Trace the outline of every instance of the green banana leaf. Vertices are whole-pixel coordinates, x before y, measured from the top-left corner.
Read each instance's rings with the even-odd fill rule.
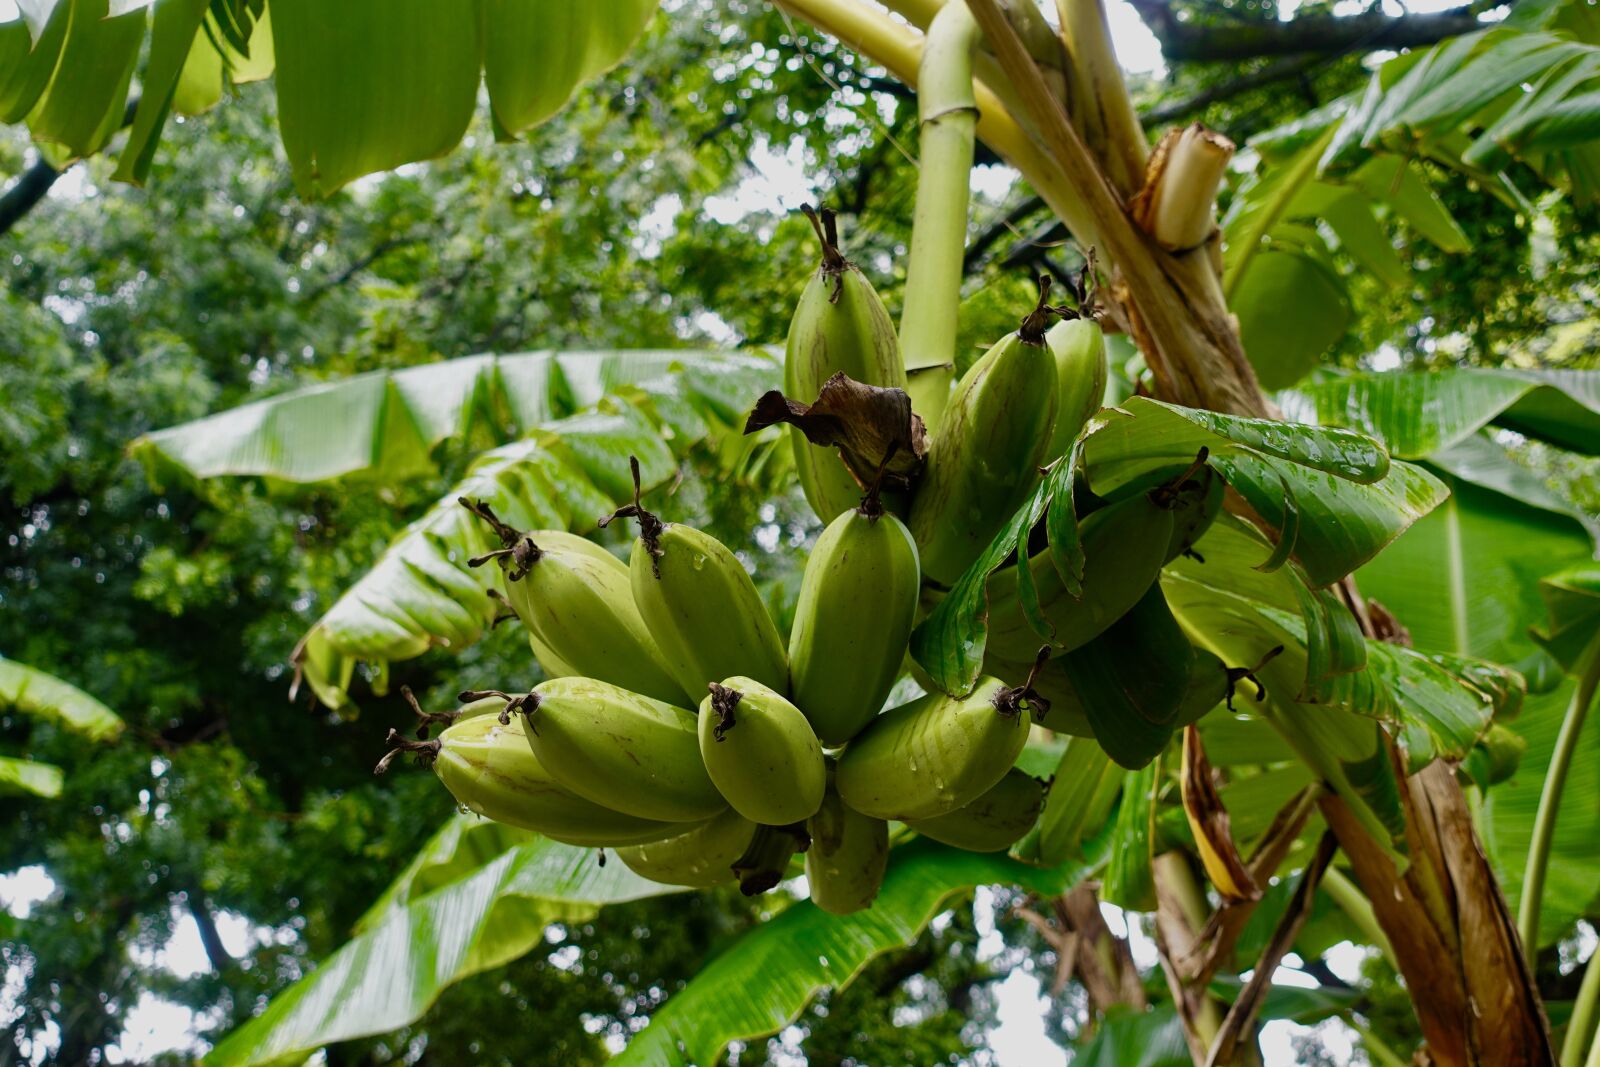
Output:
[[[1546,605],[1548,620],[1543,628],[1534,630],[1532,636],[1566,671],[1572,672],[1579,668],[1584,650],[1591,644],[1600,625],[1600,565],[1591,560],[1566,568],[1541,580],[1540,591]]]
[[[556,351],[478,355],[391,371],[377,371],[299,389],[137,438],[129,448],[157,484],[171,478],[204,479],[248,474],[300,485],[353,476],[386,482],[435,473],[431,451],[444,440],[505,431],[518,438],[545,423],[593,407],[609,392],[681,378],[691,399],[730,423],[750,401],[782,377],[778,362],[768,353],[701,350],[615,350],[590,352]]]
[[[1103,422],[1081,441],[1082,472],[1090,488],[1107,499],[1152,487],[1186,469],[1205,447],[1210,465],[1248,502],[1259,524],[1271,532],[1282,554],[1304,569],[1312,586],[1333,582],[1368,560],[1446,496],[1442,483],[1417,466],[1392,462],[1381,446],[1360,434],[1192,410],[1137,397],[1103,415]],[[1070,573],[1073,554],[1081,561],[1070,504],[1073,461],[1058,464],[981,556],[912,635],[911,652],[937,688],[950,693],[967,693],[980,675],[987,634],[986,577],[1007,559],[1036,520],[1047,516],[1052,550],[1069,559],[1061,574]],[[1026,605],[1031,590],[1024,581],[1018,595]],[[1270,544],[1256,564],[1275,554]]]
[[[23,713],[57,722],[65,728],[96,741],[110,741],[121,733],[124,723],[111,709],[84,691],[48,673],[4,658],[0,658],[0,706],[13,708]]]
[[[973,886],[998,883],[1021,886],[1044,895],[1059,894],[1082,877],[1082,870],[1071,865],[1050,870],[1029,867],[1001,855],[964,852],[920,838],[893,851],[881,892],[870,908],[845,917],[830,916],[808,901],[798,903],[747,933],[728,950],[706,964],[695,979],[668,1000],[613,1062],[618,1066],[716,1063],[730,1041],[753,1039],[775,1033],[797,1017],[816,992],[846,985],[875,955],[911,944],[953,894]]]
[[[542,944],[545,925],[553,921],[582,921],[592,917],[602,905],[677,891],[641,878],[616,861],[600,867],[593,851],[537,838],[507,852],[470,875],[402,905],[398,903],[311,972],[272,1000],[264,1012],[229,1034],[203,1059],[207,1067],[241,1067],[306,1056],[328,1043],[394,1030],[418,1019],[447,986],[510,961]]]
[[[1600,371],[1545,371],[1508,368],[1456,368],[1424,373],[1372,373],[1347,375],[1277,393],[1275,399],[1289,420],[1304,424],[1344,426],[1380,439],[1395,457],[1421,460],[1466,441],[1488,425],[1499,426],[1564,449],[1589,454],[1600,452]]]
[[[1552,569],[1590,561],[1594,545],[1584,528],[1568,514],[1528,504],[1475,484],[1451,479],[1453,495],[1435,512],[1418,523],[1357,575],[1363,593],[1379,601],[1405,623],[1418,650],[1476,656],[1511,664],[1541,654],[1527,632],[1546,613],[1539,594],[1540,579]],[[1600,875],[1592,844],[1600,837],[1600,723],[1591,717],[1585,726],[1562,798],[1541,912],[1540,943],[1559,939],[1593,904]],[[1528,742],[1514,776],[1494,786],[1485,797],[1482,822],[1485,843],[1513,911],[1519,903],[1524,863],[1544,777],[1570,692],[1570,682],[1554,692],[1529,696],[1511,728]]]
[[[414,901],[471,875],[510,850],[533,842],[540,835],[473,815],[457,813],[447,820],[420,850],[408,866],[385,890],[355,925],[355,932],[361,933],[380,923],[394,910],[402,910]]]
[[[1129,1008],[1110,1011],[1097,1027],[1092,1037],[1077,1050],[1071,1062],[1074,1067],[1189,1067],[1192,1062],[1181,1021],[1171,1004],[1163,1004],[1142,1013]]]
[[[349,0],[331,5],[312,0],[273,0],[269,21],[261,4],[211,4],[197,0],[34,0],[21,5],[22,19],[0,27],[0,121],[17,122],[26,117],[35,139],[60,143],[70,158],[98,151],[122,124],[124,102],[149,29],[150,45],[140,76],[141,96],[115,177],[139,183],[146,176],[163,128],[175,104],[197,111],[220,97],[225,70],[236,83],[275,74],[280,130],[297,189],[305,198],[327,196],[359,176],[450,153],[466,131],[483,83],[496,136],[509,140],[557,114],[578,88],[616,64],[639,37],[656,9],[655,0],[618,0],[597,6],[545,0],[490,0],[461,6],[424,0]],[[189,96],[178,89],[190,77],[207,85]]]
[[[59,767],[31,760],[12,757],[0,757],[0,794],[24,794],[47,798],[59,796],[63,783],[63,773]]]

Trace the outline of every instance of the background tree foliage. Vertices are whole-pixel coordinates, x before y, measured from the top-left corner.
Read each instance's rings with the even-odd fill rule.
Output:
[[[59,800],[14,799],[0,837],[0,870],[43,865],[57,892],[25,919],[9,919],[2,957],[18,985],[7,1035],[20,1056],[39,1060],[41,1033],[62,1063],[98,1062],[142,997],[161,996],[194,1009],[204,1038],[225,1033],[334,949],[450,809],[427,775],[369,776],[384,729],[408,720],[399,699],[372,700],[359,724],[286,702],[288,650],[405,523],[459,478],[472,446],[448,445],[438,476],[368,493],[357,484],[303,489],[245,480],[153,490],[123,448],[139,434],[308,383],[487,351],[754,343],[780,338],[813,253],[809,228],[790,211],[747,210],[752,159],[789,156],[845,218],[850,252],[897,309],[914,189],[915,104],[909,92],[830,40],[761,4],[695,2],[657,18],[631,59],[518,145],[497,145],[480,117],[463,148],[444,160],[361,181],[323,203],[296,199],[265,86],[246,86],[206,117],[170,125],[145,191],[110,182],[111,159],[78,165],[2,239],[0,311],[0,497],[5,498],[0,653],[75,680],[128,720],[125,739],[107,748],[19,714],[0,718],[0,744],[67,769]],[[455,986],[419,1023],[393,1035],[330,1048],[329,1063],[444,1062],[594,1062],[773,903],[721,893],[672,896],[607,908],[591,921],[551,927],[544,950]],[[1472,255],[1444,256],[1400,226],[1398,248],[1415,284],[1399,290],[1368,278],[1344,255],[1356,315],[1332,362],[1595,367],[1595,210],[1552,200],[1532,225],[1461,177],[1439,169],[1435,187],[1474,243]],[[1012,968],[1048,964],[1046,946],[997,908],[1012,943],[1039,951],[985,959],[966,900],[909,949],[879,958],[856,983],[811,1005],[793,1033],[737,1055],[746,1064],[800,1050],[820,1062],[951,1063],[982,1050],[993,1015],[992,983]],[[1239,140],[1366,83],[1360,52],[1384,42],[1282,45],[1329,15],[1326,5],[1304,5],[1280,22],[1277,5],[1177,1],[1140,7],[1168,49],[1171,75],[1142,85],[1136,102],[1147,115],[1204,119]],[[1018,183],[974,209],[963,343],[969,353],[1012,325],[1034,269],[1068,274],[1077,263],[1031,192]],[[712,531],[731,545],[767,556],[816,532],[797,495],[763,505],[691,477],[680,499],[707,507]],[[521,635],[506,630],[456,659],[407,661],[394,677],[441,703],[466,683],[527,672]],[[186,914],[198,924],[211,969],[176,978],[153,958]],[[1594,465],[1525,450],[1534,469],[1600,507]],[[1375,1027],[1402,1044],[1416,1025],[1381,979],[1365,989]],[[21,134],[9,128],[0,142],[0,171],[37,166]],[[231,955],[215,924],[225,911],[263,933]],[[793,575],[762,564],[777,599],[793,595]]]

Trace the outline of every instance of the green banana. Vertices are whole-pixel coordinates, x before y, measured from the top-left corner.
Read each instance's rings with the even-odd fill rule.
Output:
[[[1026,834],[1036,820],[1043,806],[1044,792],[1040,781],[1013,766],[999,782],[972,802],[947,814],[930,819],[911,821],[906,824],[922,835],[951,846],[975,852],[997,852],[1007,849]]]
[[[707,819],[727,808],[700,759],[694,713],[594,679],[565,677],[545,681],[524,697],[511,698],[506,711],[519,712],[527,719],[526,740],[537,759],[566,788],[596,803],[634,816],[677,822]]]
[[[987,648],[997,657],[1019,663],[1031,661],[1040,645],[1046,643],[1068,651],[1086,644],[1128,611],[1155,582],[1172,538],[1172,512],[1148,493],[1139,493],[1093,512],[1078,527],[1085,563],[1081,595],[1075,598],[1067,590],[1047,548],[1035,554],[1028,560],[1042,614],[1054,631],[1047,642],[1030,626],[1018,599],[1016,566],[994,572],[986,586],[989,605]]]
[[[620,846],[660,840],[686,832],[692,825],[626,815],[580,796],[556,781],[535,757],[523,735],[525,727],[519,718],[502,725],[497,715],[477,715],[457,721],[432,740],[407,742],[391,732],[392,749],[379,770],[400,753],[414,750],[429,764],[459,804],[467,809],[504,824],[538,832],[558,841],[588,847]]]
[[[834,747],[848,741],[879,711],[898,677],[917,609],[920,585],[917,549],[906,527],[892,515],[853,508],[832,521],[819,537],[805,566],[788,650],[793,700],[803,711],[822,743]]]
[[[521,534],[504,526],[483,503],[463,501],[464,506],[495,526],[506,546],[497,554],[506,573],[506,600],[526,629],[531,647],[548,676],[576,675],[596,678],[671,704],[691,702],[673,678],[634,603],[627,565],[604,548],[584,538],[562,531],[537,531]]]
[[[886,869],[889,851],[887,822],[855,811],[844,804],[835,790],[829,788],[820,809],[806,824],[813,841],[805,862],[811,900],[823,910],[836,915],[850,914],[868,907],[877,896]]]
[[[1105,394],[1108,372],[1107,359],[1102,329],[1092,318],[1074,318],[1057,323],[1046,332],[1046,342],[1055,360],[1058,395],[1058,409],[1045,459],[1054,460],[1067,452],[1091,417],[1100,409]]]
[[[648,633],[661,651],[666,666],[686,694],[703,694],[709,684],[742,673],[781,693],[788,691],[789,673],[783,642],[754,583],[736,556],[714,537],[688,526],[663,523],[638,503],[639,468],[633,460],[636,499],[603,523],[619,517],[636,517],[641,531],[634,544],[629,566],[632,597]]]
[[[1059,404],[1055,360],[1045,342],[1044,327],[1050,311],[1042,299],[1049,287],[1043,285],[1040,306],[1025,319],[1020,329],[999,341],[967,371],[955,388],[930,446],[909,515],[909,526],[919,547],[924,575],[946,586],[953,584],[986,547],[1036,486]]]
[[[1055,732],[1092,739],[1094,733],[1083,703],[1068,677],[1063,662],[1055,661],[1043,665],[1032,686],[1049,702],[1048,711],[1038,720],[1040,725]],[[1177,729],[1195,722],[1229,697],[1230,672],[1222,660],[1209,651],[1195,647],[1193,664],[1173,726]],[[985,670],[992,674],[1010,676],[1025,673],[1029,666],[986,655]]]
[[[903,821],[935,818],[969,804],[997,783],[1012,766],[1026,742],[1030,730],[1020,704],[1029,694],[1021,688],[1009,688],[993,677],[983,677],[968,697],[954,698],[935,693],[890,710],[874,719],[841,753],[837,771],[837,789],[844,803],[867,816]]]
[[[1090,643],[1067,653],[1062,660],[1066,677],[1078,695],[1095,738],[1114,761],[1135,770],[1149,763],[1165,746],[1175,730],[1177,719],[1188,692],[1195,659],[1194,649],[1172,615],[1159,583],[1152,585],[1135,607]]]
[[[733,864],[746,852],[757,829],[755,824],[729,809],[705,823],[678,836],[655,842],[616,849],[617,857],[636,874],[661,884],[708,888],[734,882]]]
[[[906,379],[892,320],[870,283],[839,251],[833,213],[824,209],[820,217],[807,206],[805,210],[822,244],[822,261],[806,284],[791,322],[785,354],[784,394],[809,404],[817,397],[823,385],[833,374],[842,372],[854,380],[875,386],[905,389]],[[798,477],[809,504],[825,524],[856,505],[863,493],[835,448],[810,444],[799,428],[791,426],[788,430],[794,452]]]
[[[783,826],[799,823],[814,814],[822,803],[826,774],[821,746],[802,712],[779,693],[750,677],[734,676],[711,686],[711,693],[701,705],[698,726],[699,752],[710,778],[730,806],[749,819],[766,825]]]

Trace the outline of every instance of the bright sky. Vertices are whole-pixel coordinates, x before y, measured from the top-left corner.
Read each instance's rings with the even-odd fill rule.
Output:
[[[758,212],[792,211],[815,196],[801,144],[797,141],[783,147],[761,141],[750,159],[750,174],[728,194],[707,200],[704,213],[713,221],[730,225]],[[1045,1035],[1042,1013],[1045,1001],[1039,977],[1018,969],[999,985],[999,1024],[990,1036],[1000,1067],[1063,1067],[1067,1055]],[[197,1050],[194,1014],[177,1004],[147,995],[129,1012],[127,1028],[111,1054],[113,1063],[141,1061],[165,1050]],[[1113,0],[1108,9],[1116,50],[1126,70],[1161,75],[1165,69],[1156,40],[1126,0]],[[0,876],[0,907],[20,917],[48,898],[55,888],[44,867],[33,866]],[[145,964],[157,963],[179,975],[197,974],[208,967],[196,925],[186,911],[178,918],[174,938]],[[252,926],[244,917],[224,912],[216,920],[229,951],[242,954],[252,941],[289,935]],[[669,236],[683,203],[675,196],[661,199],[641,225],[642,252]],[[1292,1037],[1308,1028],[1277,1022],[1267,1025],[1263,1042],[1267,1063],[1292,1064]],[[992,202],[1001,198],[1017,176],[1007,167],[992,166],[974,169],[974,194]],[[1341,1023],[1329,1023],[1319,1029],[1341,1062],[1351,1062],[1354,1035]],[[1364,950],[1345,942],[1330,953],[1329,966],[1341,976],[1353,977]],[[1154,946],[1135,925],[1131,933],[1136,958],[1144,966],[1155,964]],[[14,1010],[17,976],[9,974],[0,990],[0,1021]],[[1408,0],[1405,10],[1416,13],[1453,7],[1458,0]],[[1291,984],[1315,984],[1299,972],[1283,966],[1274,979]],[[991,957],[999,953],[1002,941],[990,927],[979,950]],[[715,336],[729,328],[710,314],[693,325]],[[0,22],[17,18],[16,0],[0,0]],[[1127,929],[1120,912],[1106,905],[1108,921],[1115,931]],[[1363,9],[1364,0],[1344,0],[1335,10],[1341,14]],[[1396,0],[1384,0],[1385,11],[1403,13]],[[49,1035],[36,1051],[34,1063],[42,1062]],[[1293,12],[1297,0],[1286,0],[1284,18]]]

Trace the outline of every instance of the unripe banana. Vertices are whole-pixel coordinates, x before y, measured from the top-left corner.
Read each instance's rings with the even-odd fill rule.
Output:
[[[406,743],[401,747],[423,752],[438,776],[460,805],[495,821],[536,832],[562,842],[589,847],[620,846],[660,840],[683,833],[692,827],[684,823],[654,820],[621,813],[577,795],[555,780],[535,757],[523,735],[523,722],[517,717],[502,725],[497,715],[478,715],[453,723],[436,740]]]
[[[1033,825],[1043,806],[1044,791],[1040,782],[1014,766],[996,785],[962,808],[931,819],[911,821],[906,824],[921,834],[942,843],[973,852],[996,852],[1005,850],[1023,837]]]
[[[1047,643],[1068,651],[1085,645],[1133,607],[1156,580],[1172,537],[1172,512],[1145,492],[1096,510],[1081,522],[1079,529],[1085,564],[1081,596],[1070,596],[1047,550],[1038,551],[1029,562],[1042,614],[1054,630]],[[998,657],[1019,663],[1030,661],[1044,639],[1029,624],[1018,599],[1014,566],[995,572],[988,584],[989,618],[987,648]]]
[[[688,703],[688,695],[678,686],[646,628],[632,597],[628,566],[604,548],[569,532],[549,530],[518,533],[499,521],[485,503],[462,500],[464,505],[493,526],[507,547],[473,562],[497,556],[506,575],[506,600],[526,629],[531,647],[548,677],[575,675],[596,678],[669,703]]]
[[[507,709],[525,715],[527,742],[540,763],[568,789],[594,802],[634,816],[680,822],[710,818],[727,808],[700,759],[694,713],[591,678],[565,677],[542,682],[529,695],[512,700]]]
[[[1029,733],[1029,723],[1018,703],[1022,694],[994,678],[983,677],[969,696],[958,699],[935,693],[892,709],[874,719],[841,753],[837,771],[837,788],[842,801],[857,811],[880,819],[905,821],[936,818],[972,802],[1003,778],[1023,749]]]
[[[877,896],[886,869],[889,850],[887,822],[861,814],[848,807],[833,789],[828,789],[820,809],[806,824],[813,841],[805,862],[811,900],[823,910],[836,915],[850,914],[868,907]]]
[[[753,581],[733,553],[709,534],[677,523],[663,526],[651,515],[654,531],[642,520],[643,531],[634,546],[629,568],[633,596],[638,611],[677,683],[688,694],[704,693],[709,684],[739,673],[746,675],[781,693],[789,689],[788,667],[782,640]]]
[[[1038,468],[1050,442],[1058,404],[1055,360],[1044,341],[1044,311],[1036,309],[1018,330],[999,341],[967,371],[954,390],[931,444],[909,516],[909,526],[919,546],[923,575],[947,586],[953,584],[981,553],[1036,486],[1040,476]]]
[[[1046,342],[1055,360],[1058,395],[1058,409],[1045,459],[1052,460],[1065,454],[1089,420],[1100,408],[1105,394],[1108,369],[1103,333],[1098,323],[1090,318],[1076,318],[1056,323],[1046,334]]]
[[[905,526],[891,514],[851,509],[832,521],[819,537],[805,566],[789,647],[792,694],[823,744],[835,747],[849,740],[879,711],[897,679],[917,610],[920,580],[916,546]]]
[[[807,207],[806,211],[822,243],[822,261],[805,286],[791,322],[786,348],[784,393],[807,404],[815,399],[826,381],[837,372],[869,385],[905,389],[906,379],[892,320],[870,283],[839,251],[832,212],[824,210],[820,218]],[[824,523],[858,504],[863,492],[834,448],[810,444],[799,428],[789,427],[799,480],[809,503]]]
[[[657,842],[616,849],[617,857],[635,873],[661,884],[708,888],[735,882],[733,866],[745,853],[756,831],[756,825],[729,808],[711,820],[683,834]]]
[[[776,827],[803,822],[819,809],[827,778],[821,746],[802,712],[779,693],[750,677],[734,676],[711,686],[711,693],[701,705],[698,727],[699,752],[711,779],[731,807],[752,821]]]

